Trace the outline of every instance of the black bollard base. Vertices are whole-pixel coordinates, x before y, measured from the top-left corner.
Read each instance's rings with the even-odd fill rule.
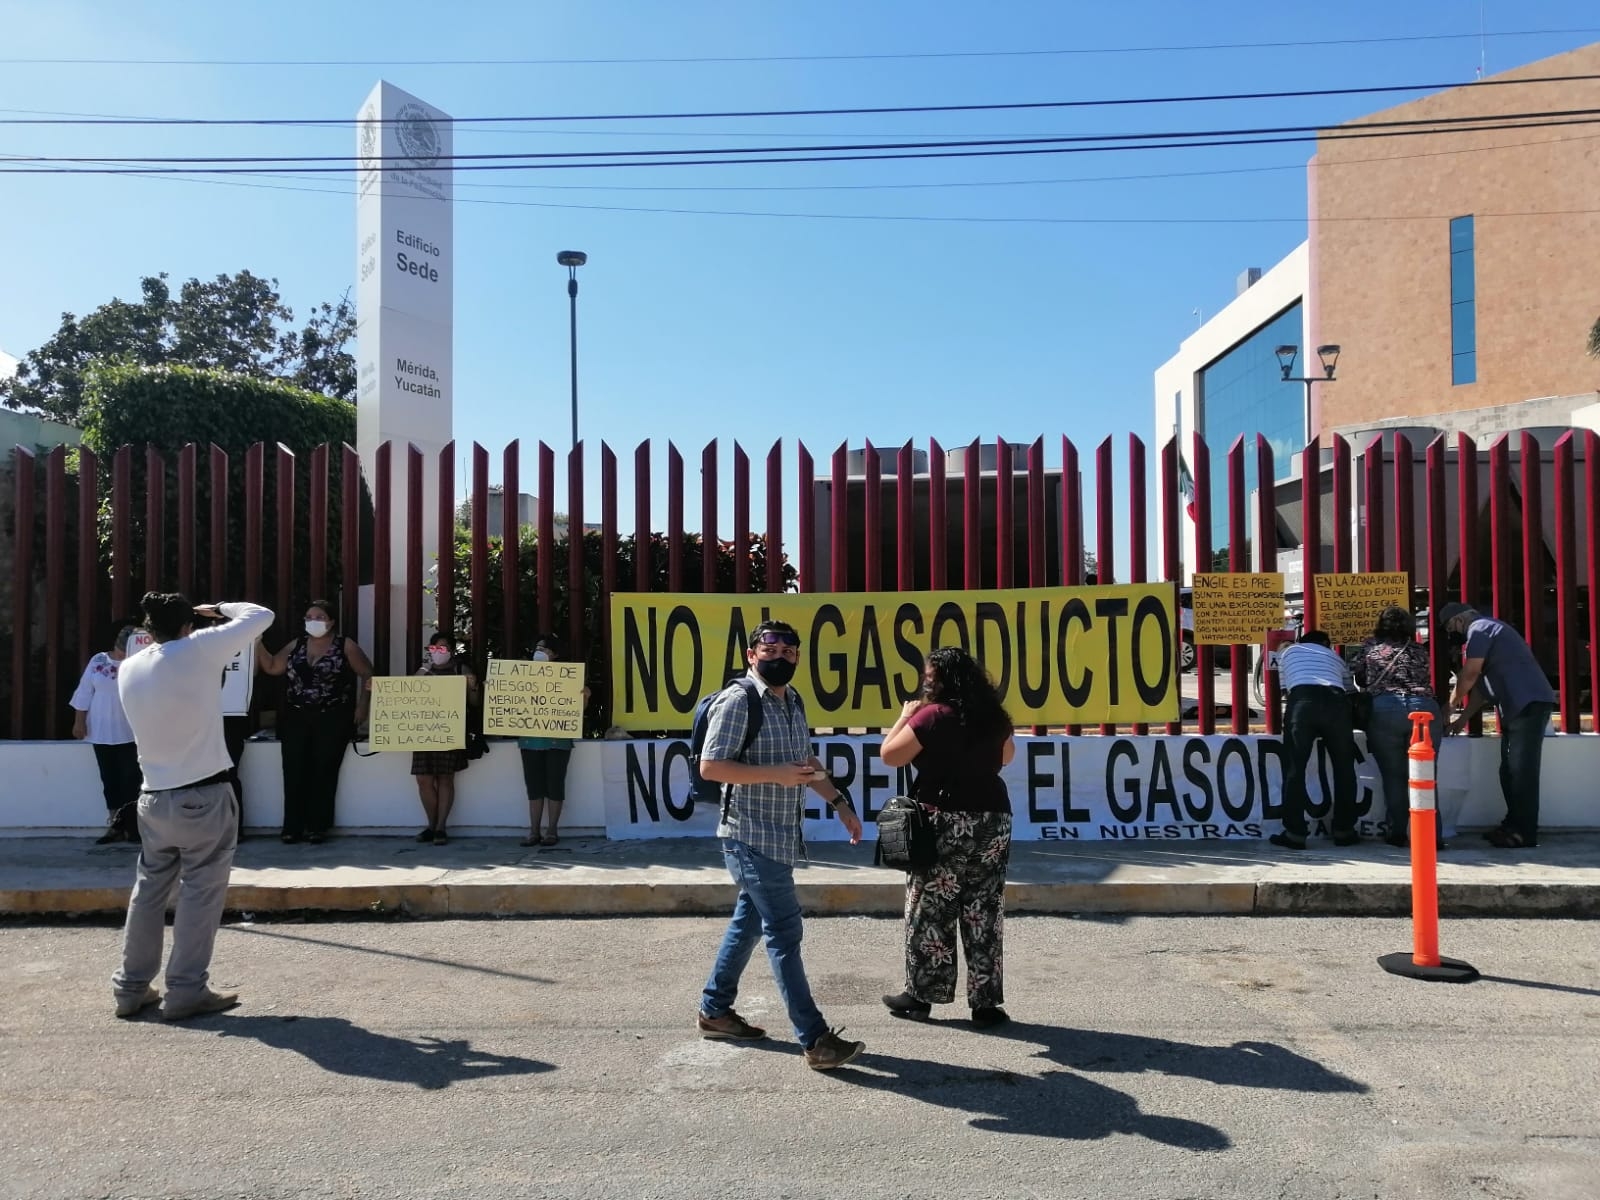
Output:
[[[1392,974],[1425,981],[1465,983],[1477,980],[1480,974],[1475,967],[1463,961],[1441,956],[1439,966],[1424,966],[1416,964],[1411,952],[1399,952],[1380,956],[1377,961],[1384,970]]]

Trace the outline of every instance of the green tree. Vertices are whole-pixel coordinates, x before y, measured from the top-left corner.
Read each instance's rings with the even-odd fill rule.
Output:
[[[90,369],[109,362],[143,366],[176,365],[215,369],[257,378],[279,379],[344,400],[355,399],[356,367],[348,348],[354,333],[354,313],[347,294],[336,304],[322,304],[303,327],[295,328],[293,312],[281,301],[276,280],[260,278],[247,270],[206,281],[190,279],[173,292],[165,273],[141,279],[139,301],[113,299],[82,318],[66,312],[56,333],[21,361],[14,378],[0,382],[0,403],[70,424],[80,423]]]
[[[1600,358],[1600,319],[1597,319],[1590,331],[1587,344],[1587,351],[1590,356]]]

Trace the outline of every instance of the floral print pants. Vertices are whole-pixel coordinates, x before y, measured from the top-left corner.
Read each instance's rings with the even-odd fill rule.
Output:
[[[932,868],[908,874],[905,915],[907,992],[925,1003],[941,1004],[954,1002],[957,971],[955,952],[958,925],[967,967],[967,997],[970,1008],[997,1007],[1003,1004],[1003,900],[1013,821],[1010,813],[953,813],[929,809],[937,835],[938,861]]]

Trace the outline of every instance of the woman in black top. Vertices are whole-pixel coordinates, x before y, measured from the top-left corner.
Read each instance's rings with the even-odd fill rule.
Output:
[[[881,749],[881,760],[890,767],[917,763],[916,797],[934,823],[938,850],[935,866],[908,874],[906,908],[906,988],[883,999],[893,1015],[926,1021],[933,1004],[954,1002],[956,978],[955,944],[958,924],[967,967],[967,997],[974,1025],[987,1028],[1009,1019],[1003,1009],[1003,900],[1012,824],[1009,796],[999,773],[1014,757],[1013,725],[981,664],[959,647],[942,647],[929,654],[924,670],[923,698],[908,701]]]
[[[277,731],[282,761],[284,812],[281,841],[321,843],[334,823],[336,791],[342,762],[355,727],[365,720],[373,666],[359,645],[337,628],[337,610],[331,602],[319,599],[309,602],[304,615],[304,633],[272,655],[259,640],[256,644],[257,663],[265,674],[286,677],[286,688]]]

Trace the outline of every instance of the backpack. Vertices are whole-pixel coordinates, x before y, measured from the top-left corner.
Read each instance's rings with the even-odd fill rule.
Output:
[[[925,870],[937,863],[937,835],[927,810],[914,799],[906,796],[895,796],[886,801],[877,818],[877,843],[874,861],[887,867],[909,871]]]
[[[693,716],[688,764],[691,797],[698,804],[722,806],[727,797],[722,784],[704,779],[699,772],[699,764],[708,732],[710,710],[714,702],[730,688],[737,687],[744,692],[748,712],[745,736],[735,757],[741,760],[760,732],[764,719],[760,689],[748,676],[741,676],[728,684],[722,690],[706,695],[697,703]],[[804,706],[796,693],[796,699],[804,714]]]

